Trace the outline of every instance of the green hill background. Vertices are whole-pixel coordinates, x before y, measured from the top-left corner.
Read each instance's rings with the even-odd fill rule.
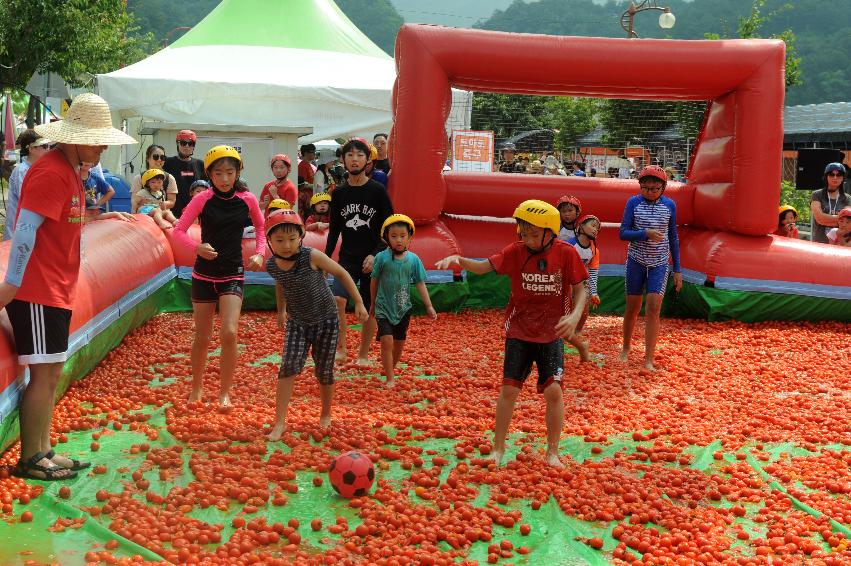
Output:
[[[622,37],[624,33],[619,24],[620,15],[629,3],[624,1],[600,3],[589,0],[541,0],[527,3],[520,0],[434,0],[424,3],[419,0],[337,0],[338,5],[361,30],[386,52],[392,54],[396,33],[403,21],[431,23],[513,32],[589,36]],[[797,49],[800,57],[803,84],[789,88],[786,105],[808,104],[851,100],[851,3],[819,0],[767,0],[763,14],[775,13],[762,30],[764,37],[790,28],[797,37]],[[657,12],[641,13],[636,18],[636,29],[642,37],[702,39],[707,32],[727,37],[735,37],[739,17],[749,14],[752,2],[748,0],[669,0],[660,4],[670,6],[678,21],[672,30],[661,30],[657,24]],[[176,27],[194,25],[218,4],[218,0],[128,0],[128,9],[136,16],[141,32],[151,32],[162,41]],[[172,40],[182,33],[173,32]]]

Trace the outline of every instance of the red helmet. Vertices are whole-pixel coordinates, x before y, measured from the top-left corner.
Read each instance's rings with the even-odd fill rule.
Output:
[[[560,198],[556,204],[556,208],[560,210],[561,205],[566,204],[572,204],[577,210],[577,214],[581,209],[581,202],[577,197],[573,196],[565,195]]]
[[[275,154],[271,159],[270,163],[270,167],[273,166],[276,161],[282,161],[287,164],[287,166],[291,168],[292,164],[291,160],[288,155],[284,154]]]
[[[303,222],[299,214],[290,209],[279,209],[270,213],[265,222],[265,232],[268,237],[273,228],[279,225],[286,224],[292,224],[298,226],[302,237],[304,236],[305,230]]]
[[[190,141],[197,142],[197,136],[194,131],[186,129],[178,132],[176,137],[176,141]]]
[[[348,140],[343,146],[341,151],[343,155],[355,149],[363,151],[366,156],[369,157],[371,152],[369,142],[365,139],[361,137],[353,137]]]
[[[851,207],[846,207],[842,209],[841,209],[836,217],[841,218],[851,218]]]
[[[590,220],[595,220],[599,223],[601,222],[600,221],[598,217],[592,214],[586,214],[576,219],[576,224],[577,226],[582,224]]]
[[[642,178],[649,177],[655,178],[663,182],[663,183],[667,183],[668,179],[668,175],[660,166],[656,165],[648,165],[641,169],[638,175],[638,180],[641,180]]]

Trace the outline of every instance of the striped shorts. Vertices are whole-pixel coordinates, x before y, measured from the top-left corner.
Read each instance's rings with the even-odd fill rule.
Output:
[[[15,299],[5,307],[12,326],[20,364],[40,364],[65,362],[67,358],[70,324],[72,312],[66,309],[23,301]]]
[[[331,386],[334,382],[334,361],[339,333],[339,321],[336,314],[333,318],[329,318],[320,322],[309,324],[288,320],[286,330],[285,345],[282,364],[279,371],[278,379],[293,377],[301,373],[306,362],[308,352],[312,347],[312,355],[315,365],[315,374],[320,384]]]

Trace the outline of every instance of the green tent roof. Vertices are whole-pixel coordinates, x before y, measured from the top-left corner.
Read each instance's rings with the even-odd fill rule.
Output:
[[[197,46],[226,45],[259,46],[329,51],[385,58],[390,58],[351,22],[332,0],[223,0],[215,9],[178,40],[171,44],[170,48]]]

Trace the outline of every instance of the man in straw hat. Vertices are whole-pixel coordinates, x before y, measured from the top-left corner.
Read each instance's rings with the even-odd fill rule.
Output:
[[[50,444],[50,431],[57,384],[67,355],[69,329],[80,263],[80,240],[85,211],[85,196],[79,170],[82,163],[97,163],[107,146],[136,143],[133,138],[112,126],[108,104],[97,95],[86,93],[75,98],[64,120],[36,126],[37,133],[58,143],[58,147],[40,158],[28,171],[24,181],[5,280],[0,285],[0,307],[5,307],[12,325],[20,364],[30,364],[30,381],[23,394],[20,406],[21,453],[16,473],[23,477],[44,480],[72,479],[91,464],[55,454]]]

